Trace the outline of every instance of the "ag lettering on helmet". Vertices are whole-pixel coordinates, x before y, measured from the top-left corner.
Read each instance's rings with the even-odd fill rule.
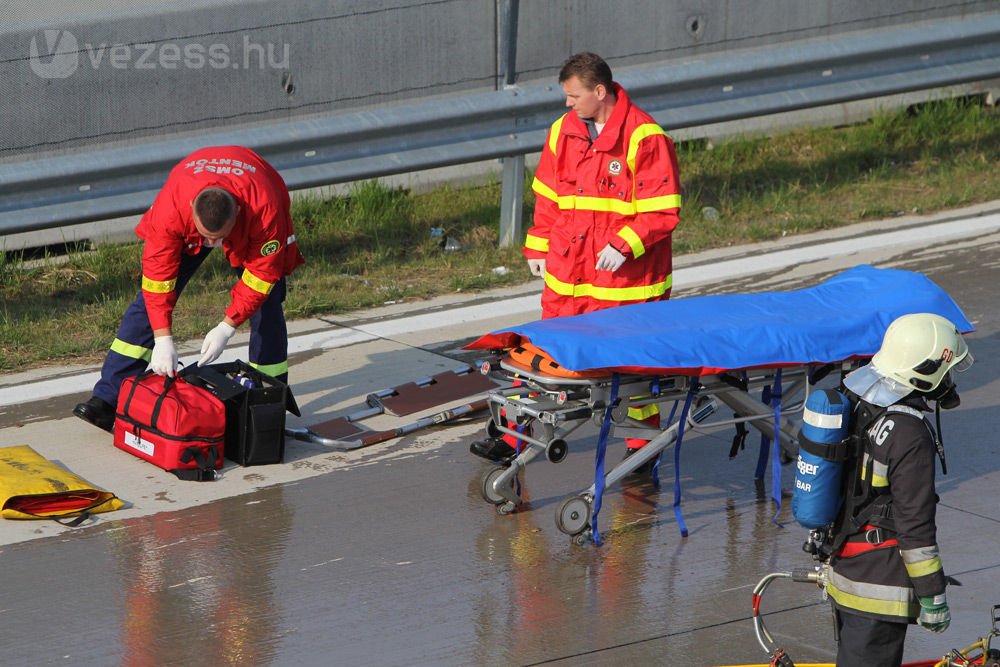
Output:
[[[883,416],[868,430],[868,434],[876,446],[881,446],[889,436],[895,425],[893,420]]]

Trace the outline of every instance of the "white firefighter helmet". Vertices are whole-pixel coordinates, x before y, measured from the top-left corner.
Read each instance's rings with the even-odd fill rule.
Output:
[[[881,347],[868,365],[845,377],[845,386],[868,402],[884,407],[892,404],[914,391],[927,394],[937,389],[952,368],[961,371],[972,365],[972,357],[962,336],[952,322],[939,315],[928,313],[903,315],[892,322],[886,330]]]

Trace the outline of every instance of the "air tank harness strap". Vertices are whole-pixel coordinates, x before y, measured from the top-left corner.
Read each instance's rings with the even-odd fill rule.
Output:
[[[851,557],[877,549],[889,547],[898,546],[897,540],[893,537],[887,538],[884,530],[880,527],[868,524],[863,527],[862,539],[844,542],[835,552],[836,556],[843,558]]]

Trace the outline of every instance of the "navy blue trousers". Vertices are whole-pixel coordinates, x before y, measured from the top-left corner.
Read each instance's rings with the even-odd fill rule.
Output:
[[[138,375],[145,371],[151,358],[154,339],[141,289],[125,312],[115,340],[105,359],[99,380],[93,390],[93,395],[115,406],[120,388],[125,378]],[[267,299],[250,319],[250,333],[248,363],[283,381],[287,381],[287,331],[283,308],[286,292],[286,283],[284,277],[274,285]],[[178,296],[213,248],[205,246],[198,255],[182,255],[176,286]],[[242,274],[243,268],[235,268],[237,276]]]

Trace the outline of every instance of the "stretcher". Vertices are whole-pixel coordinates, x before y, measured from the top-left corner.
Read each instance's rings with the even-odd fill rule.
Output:
[[[770,462],[772,499],[781,510],[781,463],[793,460],[801,427],[801,408],[812,386],[831,373],[845,374],[874,355],[890,322],[903,314],[929,312],[947,317],[964,333],[974,328],[948,294],[920,273],[861,265],[812,287],[788,292],[707,296],[627,306],[570,317],[542,320],[487,334],[466,347],[491,351],[493,356],[482,364],[481,372],[518,385],[488,392],[490,415],[487,430],[490,435],[509,434],[519,438],[519,451],[513,461],[485,470],[481,479],[482,497],[504,515],[520,506],[519,473],[540,456],[554,464],[563,461],[569,452],[568,435],[591,421],[600,427],[596,451],[594,484],[562,501],[556,509],[556,526],[579,544],[601,540],[597,521],[603,492],[654,458],[653,477],[657,485],[659,460],[666,449],[674,447],[674,512],[682,535],[688,534],[680,509],[679,458],[684,432],[730,427],[738,430],[729,456],[742,447],[748,424],[763,436],[754,477],[762,480]],[[606,443],[610,435],[647,439],[650,443],[614,466],[605,466]],[[654,403],[668,416],[657,429],[628,416],[628,410]],[[510,352],[527,344],[541,351],[536,364]]]
[[[400,437],[431,426],[444,424],[475,415],[489,407],[484,392],[497,386],[493,381],[479,373],[475,367],[463,364],[456,368],[412,382],[368,394],[365,407],[349,414],[306,427],[286,427],[283,434],[287,437],[341,451],[350,451]],[[402,425],[380,430],[370,429],[361,422],[366,419],[387,413],[399,417],[415,414],[466,397],[471,398],[468,402],[442,410]]]

